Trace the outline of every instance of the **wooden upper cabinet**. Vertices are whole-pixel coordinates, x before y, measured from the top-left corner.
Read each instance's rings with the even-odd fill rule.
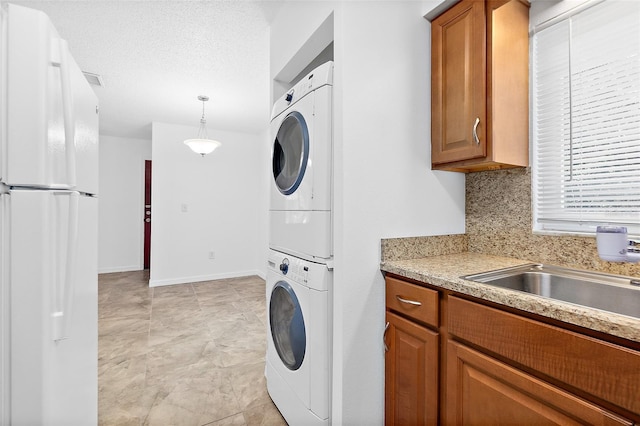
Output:
[[[518,0],[462,0],[432,21],[432,129],[431,136],[433,169],[467,172],[514,167],[524,167],[528,165],[528,67],[528,38],[529,2]]]
[[[434,164],[449,163],[463,159],[484,158],[486,154],[485,119],[486,115],[485,30],[485,4],[480,1],[464,1],[437,18],[432,23],[432,160]],[[476,119],[480,122],[476,128],[477,141],[472,133]]]

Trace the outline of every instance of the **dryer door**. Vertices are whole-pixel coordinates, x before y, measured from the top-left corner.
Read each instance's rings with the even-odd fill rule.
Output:
[[[294,193],[302,181],[307,165],[309,153],[309,132],[307,124],[302,114],[295,110],[287,115],[281,123],[274,141],[272,163],[273,176],[277,187],[282,194],[287,195]]]
[[[301,307],[297,297],[290,285],[284,281],[278,281],[274,287],[271,294],[269,309],[269,316],[272,339],[277,352],[281,360],[286,367],[291,370],[297,370],[303,362],[306,350],[306,333],[304,320]]]

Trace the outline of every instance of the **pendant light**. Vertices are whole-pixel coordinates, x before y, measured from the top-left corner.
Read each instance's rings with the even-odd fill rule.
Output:
[[[202,116],[198,133],[197,138],[184,140],[184,144],[188,146],[193,151],[203,156],[212,152],[218,147],[221,146],[221,142],[214,140],[208,138],[206,127],[205,112],[204,113],[205,106],[205,102],[209,100],[209,96],[200,95],[197,99],[203,102]]]

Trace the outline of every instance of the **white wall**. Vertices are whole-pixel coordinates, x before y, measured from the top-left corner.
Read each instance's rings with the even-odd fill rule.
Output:
[[[464,174],[430,171],[430,25],[421,17],[440,2],[392,1],[307,3],[305,8],[289,3],[284,5],[272,23],[271,60],[272,77],[288,64],[287,55],[296,54],[296,46],[302,46],[305,37],[313,32],[313,26],[334,11],[335,83],[334,87],[335,249],[333,337],[334,341],[332,413],[334,425],[383,424],[384,411],[384,357],[382,341],[385,305],[383,276],[379,270],[381,238],[459,233],[464,233]],[[291,22],[297,23],[298,35],[284,28]]]
[[[212,153],[204,157],[194,153],[183,144],[183,140],[194,137],[199,129],[195,127],[158,123],[152,124],[153,163],[152,203],[153,207],[150,286],[166,285],[256,274],[264,276],[266,269],[265,259],[266,235],[268,158],[265,134],[250,134],[208,129],[210,134],[222,142],[222,146]],[[208,259],[211,251],[215,252],[215,260]]]
[[[100,273],[127,271],[143,269],[144,165],[144,160],[151,160],[151,140],[129,139],[100,135],[99,146],[99,244],[98,267]]]

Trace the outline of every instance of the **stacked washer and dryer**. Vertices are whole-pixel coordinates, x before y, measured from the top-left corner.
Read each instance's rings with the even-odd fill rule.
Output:
[[[310,72],[274,104],[271,121],[272,151],[272,171],[269,220],[270,226],[268,267],[266,285],[268,331],[265,374],[269,394],[289,425],[330,425],[331,368],[332,340],[331,336],[333,235],[332,226],[332,104],[333,62],[327,62]]]

